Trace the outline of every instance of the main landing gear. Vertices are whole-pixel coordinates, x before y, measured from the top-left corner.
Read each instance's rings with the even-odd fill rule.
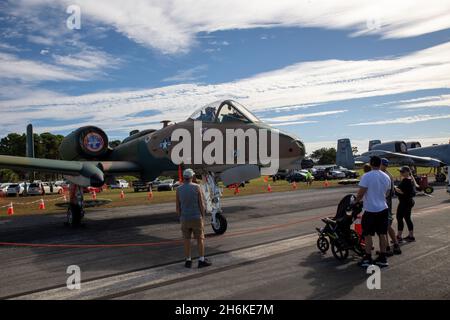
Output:
[[[220,235],[225,233],[227,229],[227,222],[226,218],[222,214],[221,203],[221,199],[222,193],[218,185],[213,173],[209,173],[205,176],[203,176],[203,182],[202,187],[204,192],[206,203],[206,209],[208,213],[211,213],[211,226],[215,233]]]
[[[85,213],[84,208],[83,188],[79,186],[74,184],[70,184],[69,191],[69,205],[67,210],[66,219],[66,225],[72,227],[77,227],[81,225]]]

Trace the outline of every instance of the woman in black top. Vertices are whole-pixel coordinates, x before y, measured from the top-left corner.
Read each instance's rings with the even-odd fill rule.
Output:
[[[410,168],[406,166],[400,169],[402,180],[398,187],[394,187],[399,200],[396,217],[398,225],[398,231],[397,238],[399,242],[405,240],[410,242],[415,240],[413,233],[413,223],[411,219],[412,209],[415,203],[413,199],[415,195],[415,182],[412,178],[410,172]],[[406,222],[409,233],[409,235],[403,239],[402,234],[404,227],[404,221]]]

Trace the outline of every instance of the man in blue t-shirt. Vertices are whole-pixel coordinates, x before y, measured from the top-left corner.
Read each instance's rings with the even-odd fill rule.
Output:
[[[359,184],[359,190],[356,198],[356,202],[363,200],[363,204],[364,212],[361,223],[362,227],[362,234],[365,240],[365,249],[366,253],[359,265],[363,267],[367,267],[374,263],[380,267],[384,267],[388,266],[386,254],[388,223],[388,205],[386,201],[386,197],[391,188],[391,181],[388,175],[380,170],[381,158],[377,156],[371,157],[370,163],[372,170],[363,175]],[[379,237],[380,249],[380,254],[376,260],[372,262],[372,257],[373,237],[376,232]]]

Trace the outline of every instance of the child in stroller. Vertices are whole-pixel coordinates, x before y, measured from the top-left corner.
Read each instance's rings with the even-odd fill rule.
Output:
[[[339,203],[335,217],[324,218],[321,220],[325,223],[325,227],[315,229],[319,232],[319,237],[317,241],[317,246],[320,251],[325,254],[331,246],[332,253],[337,260],[345,260],[349,254],[349,250],[354,251],[359,256],[364,256],[364,248],[362,244],[361,237],[350,227],[357,218],[358,214],[362,212],[362,203],[354,205],[355,195],[349,194],[344,197]]]

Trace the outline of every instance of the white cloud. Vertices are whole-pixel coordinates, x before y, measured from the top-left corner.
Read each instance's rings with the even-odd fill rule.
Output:
[[[36,35],[28,35],[27,37],[28,41],[33,43],[48,46],[52,46],[54,43],[53,39],[47,37]]]
[[[269,119],[266,120],[268,120],[276,122],[282,122],[300,120],[306,118],[315,117],[319,117],[337,114],[346,112],[349,110],[333,110],[331,111],[326,111],[313,113],[301,114],[297,114],[285,116],[273,117]]]
[[[195,42],[196,35],[201,32],[208,33],[223,30],[256,28],[260,27],[264,28],[276,26],[287,27],[313,27],[348,30],[353,36],[376,34],[386,38],[400,38],[416,36],[450,28],[450,2],[438,0],[421,1],[401,0],[394,1],[388,0],[349,0],[345,1],[323,0],[308,1],[292,0],[277,1],[269,0],[250,1],[232,0],[156,0],[152,1],[140,0],[78,0],[82,13],[82,18],[110,26],[134,41],[148,47],[156,48],[162,52],[171,54],[188,51]],[[18,5],[31,11],[38,6],[65,7],[73,2],[72,0],[62,0],[58,2],[47,0],[21,0]]]
[[[0,53],[0,76],[2,80],[7,79],[19,80],[23,82],[44,81],[71,80],[82,80],[79,76],[69,73],[64,69],[57,66],[25,59],[21,59],[13,55],[4,53]]]
[[[307,120],[309,121],[299,121],[287,122],[275,123],[271,123],[271,125],[275,127],[284,126],[296,125],[303,124],[307,124],[316,123],[319,121],[311,121]]]
[[[407,117],[403,117],[394,119],[389,119],[377,121],[367,122],[352,124],[349,126],[368,126],[377,125],[400,124],[410,124],[420,122],[435,120],[446,119],[450,119],[450,114],[446,114],[448,115],[416,115]]]
[[[70,67],[81,68],[93,70],[94,69],[98,69],[116,67],[121,61],[104,52],[92,49],[85,49],[80,52],[63,56],[64,55],[53,55],[53,58],[56,64],[62,65]]]
[[[206,71],[208,67],[206,66],[208,65],[201,65],[189,69],[183,70],[181,70],[176,74],[170,77],[163,79],[164,82],[186,82],[200,79],[201,78],[205,76],[202,73]]]
[[[401,93],[427,89],[449,88],[450,60],[450,42],[440,45],[403,56],[382,59],[351,61],[337,60],[314,61],[295,64],[281,69],[230,82],[212,85],[190,84],[183,84],[151,89],[119,92],[105,92],[76,96],[70,96],[49,99],[30,97],[16,100],[0,101],[0,110],[11,110],[11,113],[3,114],[4,120],[14,124],[23,124],[25,120],[41,119],[72,120],[77,127],[88,123],[99,125],[108,130],[128,132],[130,128],[143,128],[150,123],[156,123],[162,119],[183,120],[197,108],[213,101],[228,98],[233,98],[248,106],[252,111],[267,111],[269,107],[282,112],[300,110],[324,103]],[[154,109],[159,114],[136,118],[133,114]],[[283,120],[289,122],[296,121],[291,117]],[[89,117],[89,122],[84,119],[77,121],[77,119]],[[54,125],[55,130],[60,130],[58,125]]]

